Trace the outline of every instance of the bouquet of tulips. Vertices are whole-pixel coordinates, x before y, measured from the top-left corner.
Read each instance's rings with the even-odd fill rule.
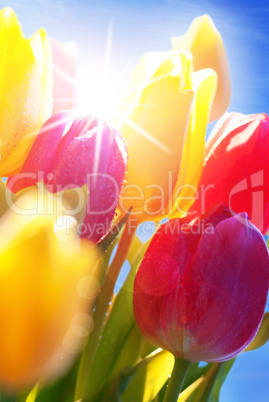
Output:
[[[269,229],[269,120],[266,114],[247,115],[225,112],[229,104],[231,89],[228,64],[222,38],[208,15],[195,18],[186,34],[172,39],[172,50],[145,54],[135,68],[128,85],[115,99],[109,119],[103,115],[82,114],[77,107],[76,74],[76,50],[74,44],[63,44],[48,38],[43,28],[27,40],[13,10],[6,8],[0,11],[1,100],[0,117],[0,330],[0,375],[1,401],[54,401],[129,402],[218,401],[221,386],[238,354],[261,347],[269,338],[269,316],[265,311],[269,281],[269,259],[265,236]],[[218,120],[206,143],[207,123]]]

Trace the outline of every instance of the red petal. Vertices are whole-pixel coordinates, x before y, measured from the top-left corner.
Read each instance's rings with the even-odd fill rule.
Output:
[[[118,132],[108,127],[99,127],[87,132],[86,134],[74,138],[67,146],[61,154],[61,157],[55,170],[54,183],[53,182],[54,191],[64,190],[64,188],[73,188],[80,187],[87,183],[88,191],[87,209],[83,225],[81,228],[81,236],[92,239],[95,242],[99,241],[102,236],[106,234],[110,226],[115,213],[125,172],[127,156],[126,155],[126,147],[122,138]]]
[[[47,120],[40,130],[22,168],[20,173],[8,179],[7,186],[14,194],[24,188],[34,186],[37,182],[46,181],[47,174],[51,172],[51,166],[56,154],[57,148],[65,129],[66,125],[71,120],[72,113],[67,111],[63,111],[53,115],[50,119]]]
[[[223,204],[238,213],[246,210],[252,222],[265,234],[269,228],[269,118],[264,114],[256,115],[244,116],[240,123],[214,143],[211,142],[211,148],[208,150],[199,185],[200,195],[200,199],[191,207],[191,211],[195,211],[198,215],[214,205]]]
[[[246,347],[255,336],[263,315],[267,297],[269,278],[269,264],[268,251],[262,235],[248,220],[246,214],[240,214],[231,217],[227,212],[220,211],[218,220],[216,210],[213,215],[204,218],[208,225],[199,227],[205,232],[198,235],[192,232],[192,224],[186,232],[177,233],[172,231],[179,220],[170,221],[160,229],[154,237],[140,266],[135,279],[133,303],[136,320],[146,338],[155,345],[170,351],[174,354],[193,361],[220,361],[232,358]],[[162,260],[156,251],[161,250],[162,254],[165,249],[171,259]],[[175,274],[175,261],[183,261],[179,275]],[[179,237],[184,237],[183,245]],[[166,226],[170,224],[170,233]],[[160,283],[164,283],[162,291]]]
[[[53,163],[51,166],[50,171],[55,172],[67,148],[72,140],[77,137],[82,136],[89,131],[90,131],[98,125],[97,119],[91,116],[87,115],[82,118],[80,117],[76,118],[74,121],[70,119],[71,126],[65,135],[61,139],[54,156]],[[50,183],[54,183],[54,176],[53,179],[48,182]]]
[[[225,360],[233,357],[241,351],[253,338],[261,321],[266,303],[269,279],[268,256],[267,247],[260,232],[248,221],[246,217],[238,215],[220,222],[214,231],[203,234],[198,247],[197,256],[192,267],[188,269],[189,281],[193,278],[202,284],[201,292],[206,293],[208,300],[208,310],[192,333],[186,334],[191,340],[190,344],[199,346],[199,357],[196,349],[194,354],[196,360],[216,361]],[[192,350],[187,357],[194,359]]]

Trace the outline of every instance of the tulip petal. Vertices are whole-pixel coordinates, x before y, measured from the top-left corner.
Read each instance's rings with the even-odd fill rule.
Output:
[[[51,167],[51,171],[54,172],[57,168],[58,164],[63,156],[66,150],[70,143],[75,137],[79,137],[90,131],[98,125],[98,120],[88,115],[85,116],[76,118],[72,123],[71,126],[64,135],[59,143],[54,159],[53,164]]]
[[[235,128],[236,124],[241,122],[240,121],[246,116],[240,113],[235,112],[231,113],[226,113],[218,120],[213,129],[206,143],[206,149],[207,151],[214,146],[214,145],[221,137],[225,137],[226,134],[234,128]]]
[[[195,94],[193,106],[183,151],[178,179],[176,187],[177,189],[177,199],[173,207],[175,212],[174,216],[184,216],[194,199],[202,168],[204,159],[205,137],[209,114],[214,97],[217,83],[217,77],[215,71],[208,69],[204,69],[193,74],[193,84],[192,84]]]
[[[261,234],[248,220],[243,214],[225,220],[216,225],[216,230],[202,235],[193,267],[189,269],[188,275],[201,283],[201,289],[208,297],[208,307],[206,312],[195,329],[195,333],[190,337],[187,329],[186,336],[185,354],[186,358],[193,359],[192,352],[196,360],[217,361],[223,361],[233,357],[245,348],[255,336],[263,315],[267,297],[268,283],[268,253]],[[208,340],[211,333],[215,334],[209,344]]]
[[[22,165],[42,123],[49,117],[51,109],[51,104],[52,84],[49,74],[50,58],[47,40],[43,31],[38,34],[40,39],[32,41],[24,38],[18,21],[14,12],[10,8],[6,8],[0,11],[0,49],[2,57],[0,71],[1,104],[0,113],[0,132],[6,134],[1,136],[0,147],[0,176],[8,176],[18,172]],[[44,61],[41,66],[40,60]],[[35,58],[38,53],[39,57]]]
[[[57,148],[62,137],[67,123],[71,116],[70,112],[63,111],[52,116],[42,127],[20,172],[20,173],[8,179],[7,188],[14,193],[16,193],[24,188],[34,186],[38,182],[45,181],[47,178],[47,174],[52,171],[51,166],[55,158]]]
[[[52,110],[52,69],[51,50],[49,41],[46,36],[44,29],[40,29],[30,40],[30,44],[38,64],[40,77],[39,86],[40,84],[40,97],[39,114],[38,119],[39,127],[44,123],[51,114]]]
[[[269,143],[269,119],[267,115],[263,114],[256,115],[244,116],[239,120],[238,114],[234,119],[228,117],[229,121],[224,120],[224,128],[220,127],[218,132],[212,138],[210,142],[210,146],[206,147],[206,153],[203,170],[200,178],[199,189],[201,193],[201,197],[191,207],[189,212],[191,217],[193,213],[203,213],[205,209],[221,204],[225,205],[238,213],[246,210],[251,220],[259,229],[262,233],[266,233],[269,227],[269,189],[268,185],[269,171],[268,173],[269,159],[268,149]],[[233,119],[235,122],[234,126],[232,123]]]
[[[64,189],[77,188],[87,184],[88,188],[87,205],[86,211],[83,223],[81,227],[81,236],[92,239],[95,242],[99,241],[101,237],[105,235],[110,227],[115,211],[117,205],[124,176],[127,157],[125,144],[122,138],[117,131],[107,127],[98,127],[80,136],[73,139],[66,148],[54,170],[53,187],[55,192]],[[98,164],[96,162],[98,156]]]
[[[168,293],[172,291],[176,285],[184,260],[184,253],[181,257],[181,265],[167,253],[154,252],[146,259],[146,263],[152,268],[149,271],[145,270],[143,275],[137,274],[137,286],[144,292],[150,295],[156,296],[160,296]]]
[[[151,52],[145,54],[139,61],[135,67],[132,73],[130,81],[127,87],[124,91],[121,102],[119,106],[118,117],[117,115],[119,121],[121,114],[125,112],[128,107],[131,107],[132,103],[139,92],[144,89],[145,85],[146,87],[156,72],[156,70],[167,58],[167,52]]]
[[[121,208],[125,214],[132,205],[133,207],[132,215],[138,220],[155,219],[168,211],[169,196],[173,190],[176,183],[191,106],[193,98],[193,91],[189,89],[190,79],[190,61],[187,54],[179,53],[173,54],[168,54],[166,60],[161,64],[148,85],[137,94],[130,108],[126,110],[123,120],[119,125],[122,134],[127,143],[128,153],[128,171],[127,180],[121,201]],[[143,174],[140,173],[143,168]]]
[[[37,184],[45,184],[48,191],[52,193],[57,193],[63,202],[65,211],[76,218],[81,236],[98,242],[109,230],[114,216],[124,177],[127,161],[126,145],[120,133],[110,127],[98,125],[98,120],[90,116],[76,117],[72,111],[63,111],[55,114],[43,125],[23,166],[20,173],[9,178],[7,185],[8,189],[14,193]]]
[[[205,361],[210,362],[227,360],[235,356],[251,342],[255,335],[262,319],[266,303],[269,281],[269,260],[268,251],[262,235],[249,221],[245,213],[232,216],[228,209],[216,209],[213,213],[200,218],[198,225],[196,221],[186,226],[186,222],[179,219],[172,220],[161,226],[154,236],[137,272],[134,283],[133,307],[136,320],[146,339],[156,346],[164,348],[179,357],[192,361]],[[180,261],[178,268],[178,275],[176,274],[175,261]]]
[[[216,94],[210,116],[211,121],[218,119],[224,113],[228,106],[230,101],[231,91],[230,75],[227,58],[223,43],[221,36],[210,17],[207,14],[194,19],[187,33],[180,37],[172,38],[173,49],[176,50],[181,49],[190,50],[193,56],[194,72],[206,68],[211,68],[215,70],[218,76],[218,82]]]
[[[30,214],[19,215],[11,210],[1,218],[0,259],[1,263],[0,278],[0,310],[1,322],[4,329],[0,333],[1,360],[0,365],[0,382],[13,391],[20,388],[24,389],[41,378],[54,374],[63,363],[60,357],[52,368],[49,363],[59,348],[66,344],[65,340],[76,314],[85,315],[85,301],[78,293],[78,282],[87,274],[89,269],[96,261],[93,249],[85,248],[74,235],[74,233],[65,231],[65,236],[59,240],[54,231],[56,215],[36,214]],[[30,192],[17,202],[17,207],[26,211],[33,208],[44,209],[43,198],[37,196],[37,192]],[[65,365],[69,362],[71,354],[66,350],[62,357]],[[53,197],[47,194],[46,199],[50,201],[53,207]]]

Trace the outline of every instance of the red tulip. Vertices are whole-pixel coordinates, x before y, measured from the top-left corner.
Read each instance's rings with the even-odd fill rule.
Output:
[[[80,209],[76,212],[82,217],[79,230],[82,237],[90,239],[96,243],[106,234],[109,229],[114,216],[126,168],[127,156],[125,143],[120,133],[110,127],[103,125],[99,125],[97,120],[88,116],[81,118],[75,118],[71,112],[63,111],[54,115],[43,125],[19,174],[9,178],[7,186],[14,193],[27,187],[33,186],[40,182],[44,182],[50,192],[57,193],[79,188],[77,192],[77,203],[80,205],[85,193],[80,189],[87,184],[87,205],[75,206]],[[74,194],[70,194],[71,202],[72,206],[74,202]]]
[[[232,358],[244,349],[254,337],[260,325],[266,304],[269,279],[269,261],[267,247],[261,234],[248,220],[245,213],[234,215],[228,210],[219,208],[209,215],[198,218],[189,224],[179,219],[171,220],[159,228],[152,241],[138,270],[134,284],[133,306],[136,320],[144,335],[151,343],[171,352],[176,356],[192,361],[205,361],[209,362],[222,361]]]
[[[236,212],[246,211],[250,218],[251,222],[257,226],[262,233],[266,233],[269,229],[269,117],[265,114],[258,114],[246,116],[238,113],[234,113],[225,116],[218,125],[214,133],[207,143],[205,159],[199,186],[199,197],[188,212],[189,217],[202,213],[212,206],[219,204],[225,205]]]

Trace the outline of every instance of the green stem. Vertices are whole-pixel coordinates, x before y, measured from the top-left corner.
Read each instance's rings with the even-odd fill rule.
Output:
[[[167,388],[163,402],[177,402],[179,394],[180,394],[183,384],[185,378],[189,368],[190,367],[192,363],[190,361],[184,360],[180,358],[175,357],[175,362],[172,374],[170,379],[169,380]]]
[[[109,268],[106,276],[98,299],[93,317],[94,323],[94,331],[90,334],[88,342],[82,354],[79,367],[75,395],[75,400],[78,400],[86,396],[85,392],[90,373],[98,347],[107,312],[109,308],[109,303],[113,295],[114,287],[122,266],[127,256],[135,231],[136,227],[130,227],[126,225],[120,240],[116,254]]]

